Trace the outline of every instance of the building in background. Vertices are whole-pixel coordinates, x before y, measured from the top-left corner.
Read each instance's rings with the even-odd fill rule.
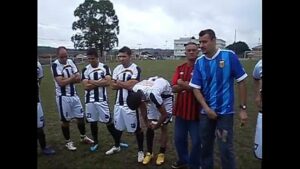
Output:
[[[185,44],[191,41],[197,43],[195,44],[199,44],[199,39],[197,39],[193,37],[182,37],[178,39],[175,39],[174,42],[174,56],[177,57],[183,57],[185,56],[184,51],[185,53],[185,49],[184,44]],[[222,39],[216,39],[216,44],[218,48],[224,49],[226,46],[226,41]],[[200,52],[201,54],[201,51]]]

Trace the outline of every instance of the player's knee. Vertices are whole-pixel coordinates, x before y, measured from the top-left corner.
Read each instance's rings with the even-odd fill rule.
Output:
[[[62,122],[61,125],[63,127],[69,127],[69,122]]]

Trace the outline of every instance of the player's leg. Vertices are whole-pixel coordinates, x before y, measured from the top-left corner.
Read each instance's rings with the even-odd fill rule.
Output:
[[[74,118],[74,116],[77,120],[77,126],[80,133],[80,142],[87,144],[93,144],[94,142],[93,140],[86,136],[85,124],[84,119],[84,113],[82,105],[80,100],[78,96],[72,96],[74,97],[70,97],[71,101],[71,110],[72,118]]]
[[[261,160],[262,160],[262,114],[263,113],[259,112],[257,117],[257,121],[255,134],[254,149],[253,147],[255,157]]]
[[[75,151],[77,148],[74,146],[72,141],[70,140],[70,136],[69,123],[71,119],[68,112],[72,111],[71,110],[70,104],[68,101],[69,98],[65,96],[58,96],[57,98],[56,96],[56,101],[58,109],[59,115],[60,115],[61,125],[62,132],[65,139],[66,145],[65,145],[68,150]]]
[[[233,127],[234,115],[232,114],[226,114],[224,115],[218,115],[217,123],[216,128],[216,132],[217,142],[220,150],[221,158],[222,168],[229,168],[234,169],[236,168],[234,151],[233,146]]]
[[[116,127],[120,129],[124,128],[124,125],[123,120],[121,114],[122,108],[121,110],[120,106],[115,105],[114,108],[114,119],[110,118],[109,122],[107,124],[107,128],[112,136],[114,140],[115,144],[111,149],[106,152],[106,155],[110,155],[120,151],[121,150],[120,145],[120,140],[122,135],[122,131],[116,129]]]
[[[85,111],[87,122],[90,123],[91,135],[92,133],[93,140],[95,142],[91,145],[90,150],[91,152],[97,151],[98,147],[98,126],[99,112],[97,110],[97,105],[94,103],[86,103],[85,106],[86,107]]]

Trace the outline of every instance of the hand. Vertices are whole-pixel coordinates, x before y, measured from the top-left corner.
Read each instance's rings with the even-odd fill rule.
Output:
[[[209,119],[213,119],[213,120],[217,119],[217,115],[215,111],[214,111],[210,108],[207,110],[204,111],[206,112]]]
[[[178,85],[183,85],[184,83],[184,81],[182,79],[178,79],[177,82]]]
[[[241,110],[239,114],[241,125],[241,127],[245,125],[247,121],[248,117],[246,111],[247,110]]]
[[[159,128],[159,126],[157,122],[156,121],[152,121],[151,123],[150,121],[150,127],[148,128],[152,128],[150,129],[155,130]]]

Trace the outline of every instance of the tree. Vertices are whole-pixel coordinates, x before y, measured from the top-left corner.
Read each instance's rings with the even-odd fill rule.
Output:
[[[232,50],[238,55],[243,55],[245,51],[250,51],[249,46],[244,42],[240,41],[235,43],[234,43],[227,46],[226,49]]]
[[[100,56],[102,57],[104,51],[110,51],[115,45],[118,46],[118,40],[117,36],[119,33],[119,21],[112,4],[109,0],[86,0],[76,8],[74,12],[74,16],[79,18],[77,21],[73,22],[72,27],[73,30],[81,30],[71,37],[71,39],[74,44],[74,49],[83,49],[93,47],[100,51]]]

